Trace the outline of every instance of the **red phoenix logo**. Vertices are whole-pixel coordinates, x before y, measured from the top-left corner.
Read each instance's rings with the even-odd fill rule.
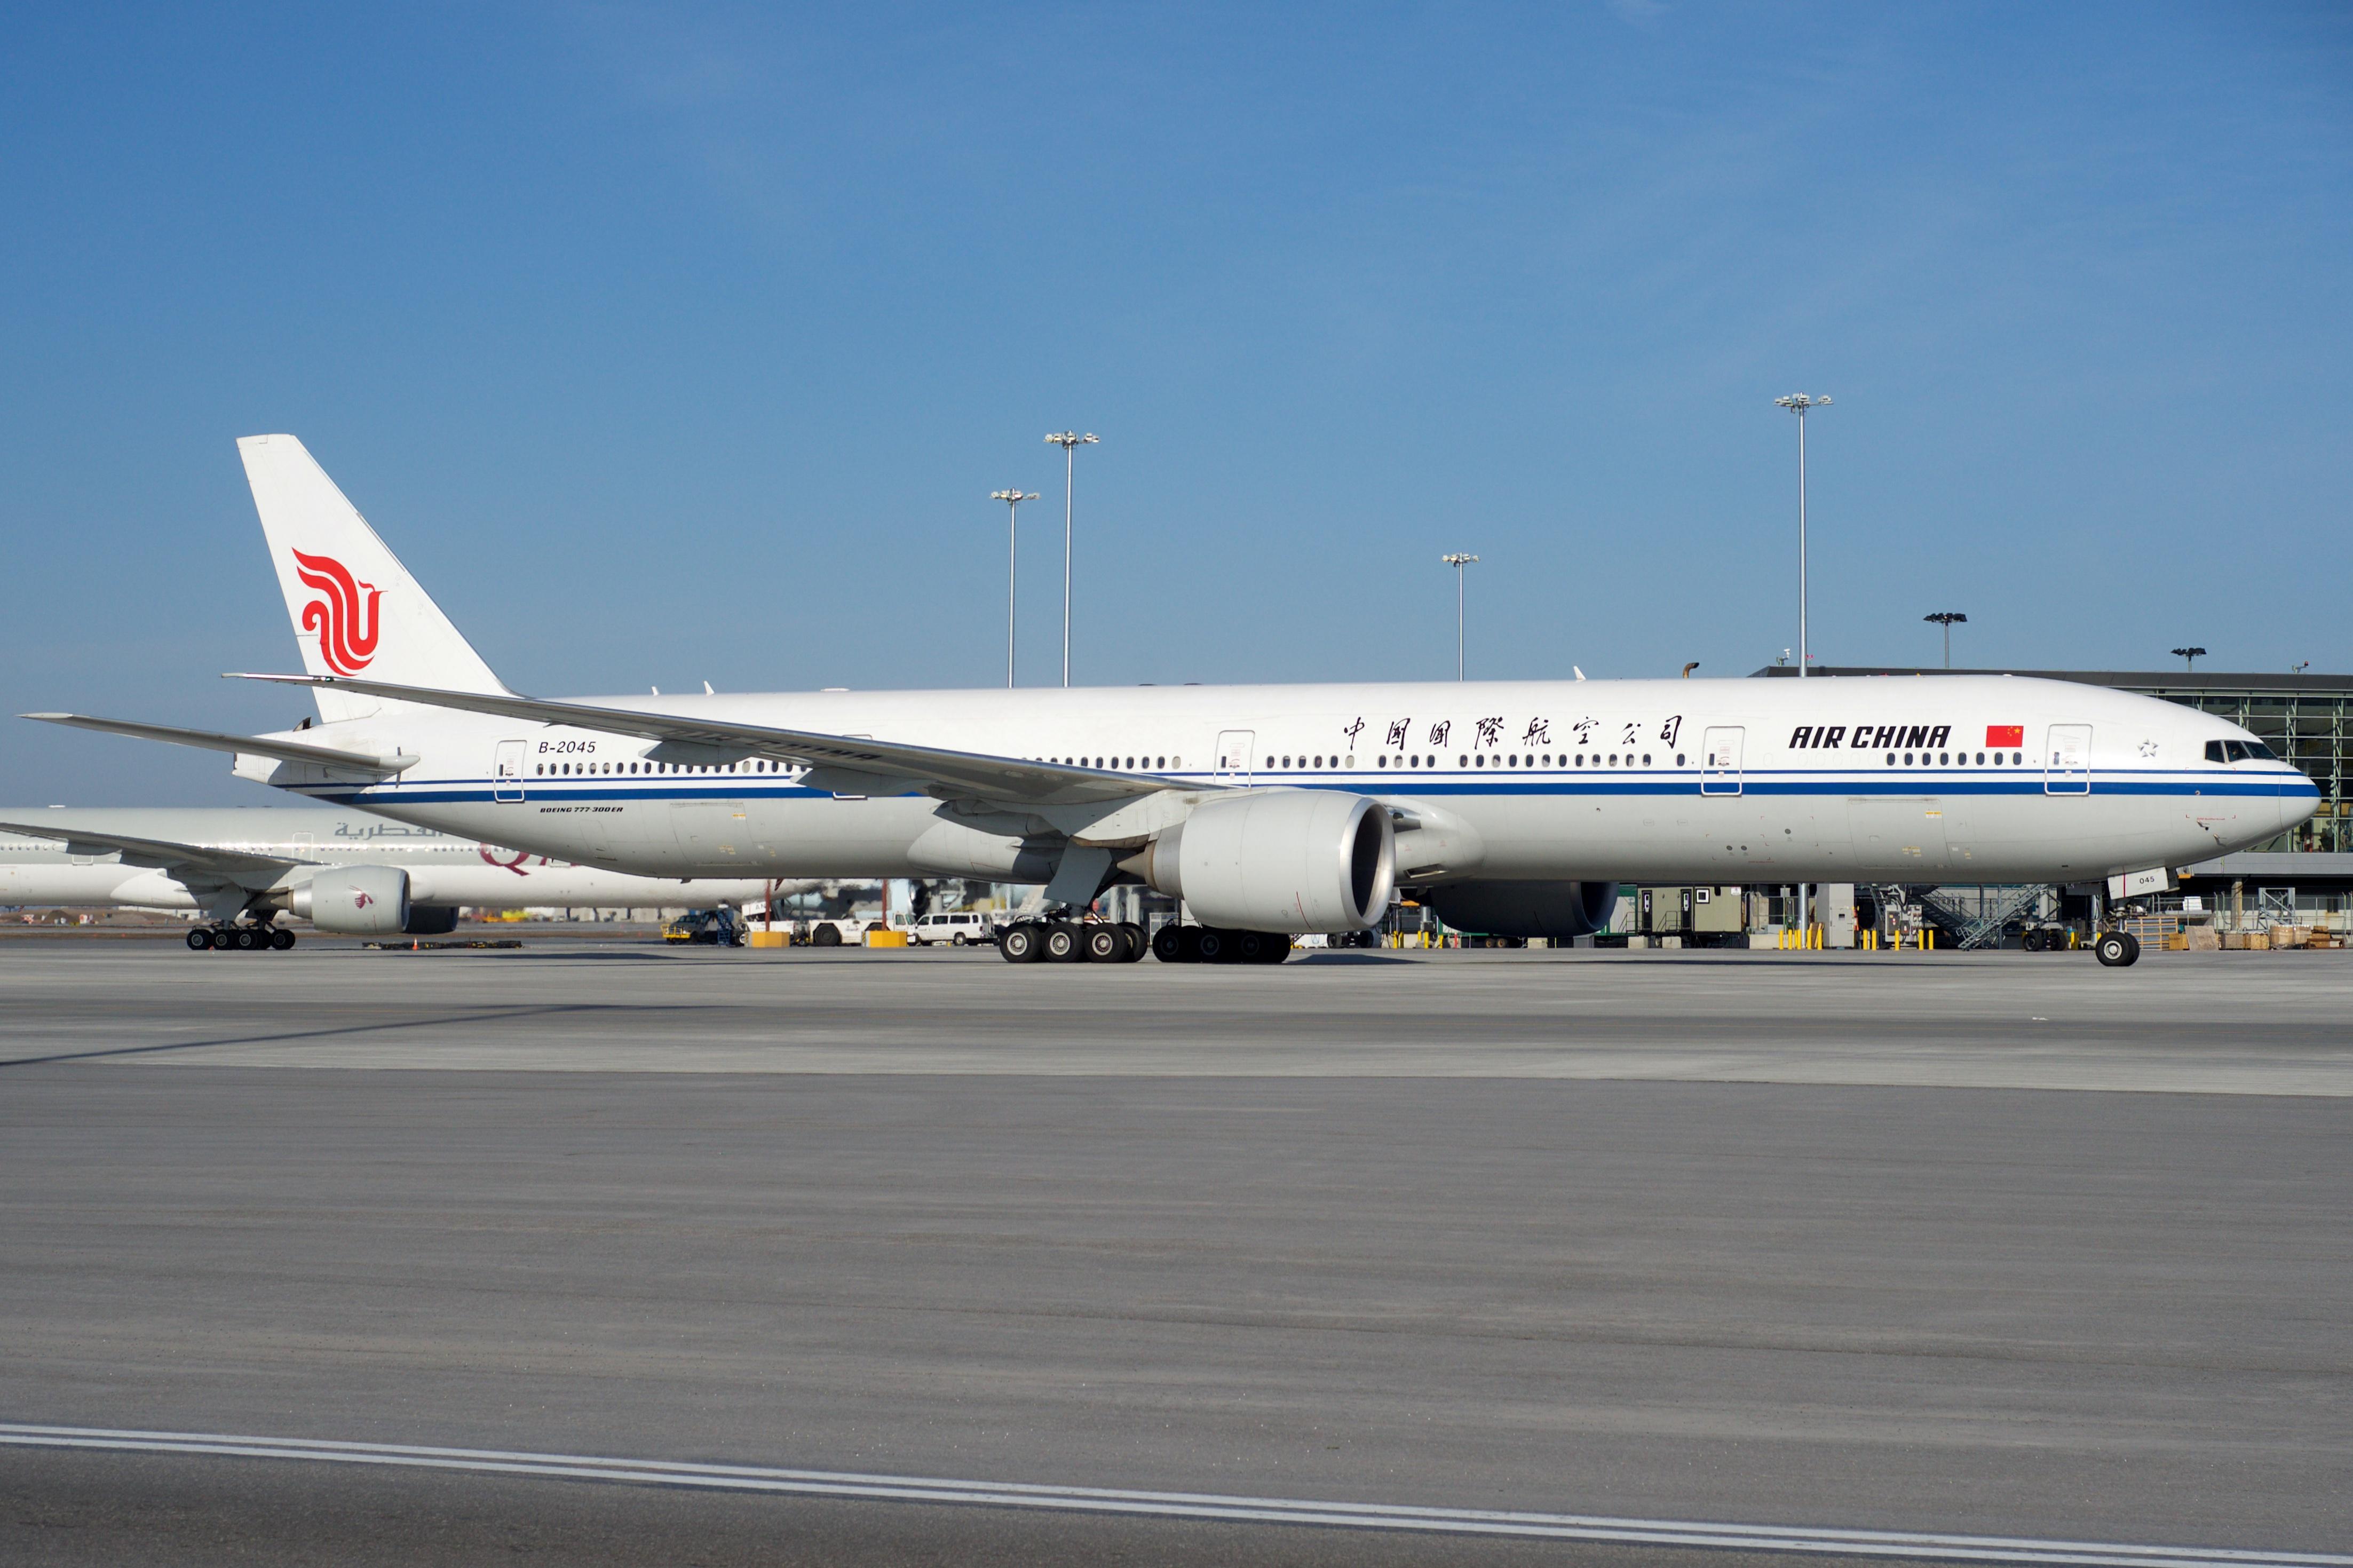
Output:
[[[372,584],[359,582],[343,563],[330,557],[309,555],[298,550],[292,552],[301,582],[322,595],[305,605],[300,623],[305,631],[317,631],[322,657],[336,673],[348,676],[359,674],[370,663],[377,644],[379,628],[377,610],[381,591]]]

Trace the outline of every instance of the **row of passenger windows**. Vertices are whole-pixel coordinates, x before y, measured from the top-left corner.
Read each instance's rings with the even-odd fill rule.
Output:
[[[748,762],[721,764],[679,764],[648,762],[538,764],[538,775],[612,774],[785,773],[793,770],[784,763],[756,758]],[[1181,756],[1045,757],[1048,763],[1128,771],[1181,767]],[[2277,759],[2273,750],[2260,742],[2216,741],[2205,742],[2205,760],[2214,763]],[[1653,754],[1620,753],[1559,754],[1557,764],[1564,767],[1652,766]],[[1355,757],[1267,755],[1264,765],[1269,771],[1356,768]],[[1885,765],[1971,765],[1970,752],[1900,752],[1885,753]],[[1506,753],[1492,757],[1481,752],[1471,759],[1471,767],[1554,767],[1555,754]],[[1403,769],[1438,768],[1444,763],[1440,756],[1417,754],[1398,758],[1394,765]],[[1975,752],[1974,765],[2005,766],[2003,752]],[[2023,765],[2023,752],[2013,752],[2007,756],[2008,765]],[[1377,758],[1376,768],[1386,769],[1393,765],[1386,755]],[[1678,752],[1672,762],[1676,767],[1687,766],[1687,755]]]
[[[1964,766],[1971,764],[1970,753],[1931,752],[1917,752],[1917,765]],[[2008,762],[2010,765],[2023,765],[2022,752],[2009,753]],[[2005,763],[2004,754],[1997,751],[1991,754],[1990,765],[2002,766]],[[1915,753],[1905,752],[1901,754],[1901,765],[1915,765]],[[1975,765],[1984,766],[1989,764],[1988,753],[1980,752],[1975,754]],[[1898,765],[1898,752],[1886,752],[1885,765]]]
[[[749,762],[722,764],[679,764],[647,762],[586,763],[566,763],[537,764],[535,774],[559,776],[596,774],[643,774],[758,773],[784,773],[792,771],[787,763],[757,758]]]

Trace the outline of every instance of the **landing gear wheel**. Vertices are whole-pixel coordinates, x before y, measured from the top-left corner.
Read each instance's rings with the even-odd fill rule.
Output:
[[[1217,928],[1200,927],[1194,944],[1198,963],[1219,963],[1232,961],[1233,943],[1231,934]]]
[[[1125,950],[1120,961],[1129,963],[1139,962],[1145,954],[1147,944],[1142,927],[1134,922],[1120,922],[1116,927],[1123,940]]]
[[[1155,957],[1162,963],[1172,963],[1198,962],[1198,951],[1189,951],[1185,933],[1190,929],[1171,922],[1161,927],[1151,939],[1151,948]]]
[[[195,928],[189,930],[185,936],[186,945],[193,951],[202,952],[210,950],[214,944],[213,931],[204,928]]]
[[[1043,955],[1039,929],[1035,923],[1023,922],[1006,926],[999,933],[997,942],[1001,956],[1008,963],[1024,963],[1039,961]]]
[[[2101,934],[2095,944],[2095,957],[2104,967],[2127,967],[2136,963],[2139,955],[2139,942],[2136,937],[2125,931],[2108,931]]]
[[[1122,929],[1114,924],[1098,924],[1082,927],[1085,961],[1098,963],[1124,963],[1128,957],[1128,941]]]
[[[270,942],[273,949],[280,952],[290,950],[295,946],[297,939],[295,931],[282,929],[271,932]]]
[[[1084,962],[1090,956],[1083,928],[1067,921],[1055,921],[1048,925],[1043,941],[1044,954],[1050,962],[1069,963]]]

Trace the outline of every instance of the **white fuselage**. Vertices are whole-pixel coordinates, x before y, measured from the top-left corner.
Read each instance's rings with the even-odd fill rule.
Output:
[[[2209,762],[2209,742],[2253,739],[2223,721],[2179,705],[2088,685],[2008,677],[1469,683],[802,693],[582,700],[605,705],[1155,775],[1200,786],[1337,790],[1373,795],[1398,808],[1398,880],[1612,879],[1684,883],[2082,881],[2124,870],[2187,863],[2264,841],[2309,816],[2318,795],[2306,777],[2277,761]],[[459,837],[471,856],[476,840],[656,878],[977,876],[1045,881],[1069,820],[910,794],[851,798],[807,787],[787,765],[717,749],[700,752],[627,736],[386,702],[371,714],[303,731],[301,738],[360,752],[416,753],[419,763],[381,784],[337,784],[306,765],[241,757],[240,774]]]
[[[755,878],[683,882],[580,865],[349,808],[22,808],[0,813],[5,820],[54,826],[61,837],[73,827],[213,849],[285,858],[299,863],[260,887],[293,888],[322,867],[388,866],[407,872],[413,903],[480,908],[649,908],[748,903],[762,899],[766,883]],[[190,910],[212,907],[200,877],[185,882],[167,867],[143,866],[121,854],[73,855],[65,841],[0,833],[0,906],[65,906]]]

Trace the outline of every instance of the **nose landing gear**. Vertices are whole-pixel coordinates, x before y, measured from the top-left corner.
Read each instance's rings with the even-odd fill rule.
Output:
[[[2126,967],[2136,963],[2141,951],[2138,940],[2131,933],[2120,931],[2108,931],[2101,933],[2094,944],[2095,956],[2102,966]]]

